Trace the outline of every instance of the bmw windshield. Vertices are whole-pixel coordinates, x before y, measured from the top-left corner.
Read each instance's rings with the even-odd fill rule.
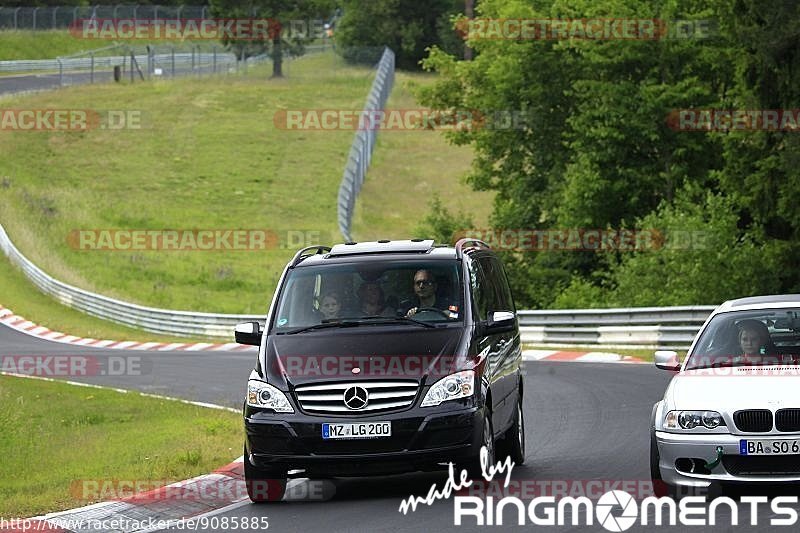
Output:
[[[715,316],[704,330],[687,362],[686,370],[712,367],[781,364],[798,364],[800,360],[800,308],[783,308],[723,313]]]

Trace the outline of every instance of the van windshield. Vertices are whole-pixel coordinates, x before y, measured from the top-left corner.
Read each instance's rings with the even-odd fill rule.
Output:
[[[460,265],[457,261],[395,261],[382,262],[375,261],[303,267],[295,268],[288,273],[274,319],[274,325],[279,331],[325,324],[360,321],[403,321],[407,318],[422,322],[441,323],[460,321],[463,316],[463,292]]]

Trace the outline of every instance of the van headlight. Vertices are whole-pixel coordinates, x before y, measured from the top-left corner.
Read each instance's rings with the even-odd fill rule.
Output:
[[[429,389],[422,402],[420,407],[436,406],[445,401],[469,397],[474,393],[474,383],[475,373],[471,370],[466,370],[446,376],[438,381]]]
[[[246,401],[249,406],[267,409],[272,409],[276,412],[281,413],[294,413],[294,410],[284,393],[275,387],[265,382],[251,379],[248,383],[248,388]]]
[[[666,429],[693,429],[699,427],[703,427],[707,429],[716,429],[717,427],[726,425],[720,413],[715,411],[671,411],[666,414],[664,425]]]

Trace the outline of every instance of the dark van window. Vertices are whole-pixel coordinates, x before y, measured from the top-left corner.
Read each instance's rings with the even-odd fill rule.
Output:
[[[493,293],[493,289],[489,283],[478,261],[473,261],[470,267],[470,282],[472,287],[474,311],[479,320],[486,320],[491,309],[494,297]]]
[[[491,261],[494,266],[494,270],[496,274],[496,279],[500,296],[500,302],[502,302],[503,307],[499,310],[516,312],[516,310],[505,270],[500,262],[497,258],[493,257]]]
[[[480,265],[486,280],[486,289],[489,301],[488,306],[489,312],[500,311],[509,311],[513,310],[513,304],[502,267],[497,259],[493,257],[484,257],[479,260]]]

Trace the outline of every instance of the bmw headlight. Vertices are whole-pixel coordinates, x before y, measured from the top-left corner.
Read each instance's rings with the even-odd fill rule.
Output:
[[[720,413],[715,411],[671,411],[666,414],[664,425],[666,429],[693,429],[698,427],[702,427],[708,429],[716,429],[717,427],[726,425]]]
[[[272,409],[280,413],[294,413],[294,409],[289,402],[285,394],[277,388],[262,381],[254,380],[248,381],[248,389],[246,401],[249,406],[267,409]]]
[[[474,383],[475,373],[471,370],[466,370],[446,376],[435,383],[428,391],[421,404],[421,407],[436,406],[445,401],[469,397],[474,393]]]

